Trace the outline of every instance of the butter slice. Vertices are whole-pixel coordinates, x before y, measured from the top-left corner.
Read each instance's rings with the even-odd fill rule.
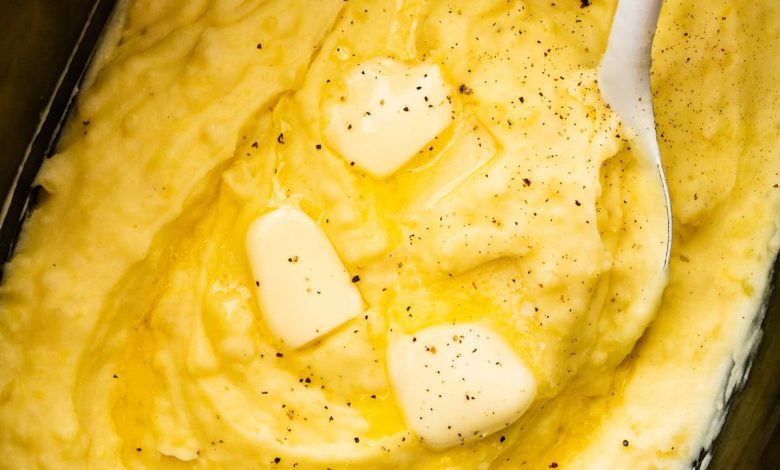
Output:
[[[362,297],[326,235],[313,220],[300,210],[292,207],[283,207],[260,217],[251,224],[247,236],[247,254],[256,285],[257,296],[262,313],[271,332],[288,347],[297,348],[322,336],[361,313],[363,308]]]
[[[423,439],[429,447],[441,449],[482,438],[509,425],[520,417],[533,402],[536,392],[536,381],[528,368],[497,333],[483,326],[465,323],[451,325],[435,326],[418,331],[414,336],[403,336],[390,342],[387,356],[390,379],[409,428]]]
[[[450,90],[443,78],[438,66],[429,64],[409,65],[390,59],[384,59],[360,64],[346,80],[347,93],[343,100],[332,103],[330,111],[330,121],[326,130],[327,136],[337,151],[348,161],[355,164],[375,177],[382,178],[389,176],[400,168],[430,141],[449,125],[452,119],[453,108],[448,98]]]

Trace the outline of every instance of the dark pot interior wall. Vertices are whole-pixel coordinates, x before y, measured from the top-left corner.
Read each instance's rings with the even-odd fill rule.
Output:
[[[1,2],[3,13],[0,17],[0,108],[3,112],[0,134],[0,187],[8,188],[16,171],[18,160],[23,154],[34,133],[41,112],[45,107],[54,90],[59,74],[52,71],[62,71],[92,7],[92,2],[71,0],[52,1],[32,0],[6,0]]]
[[[83,71],[93,47],[114,4],[114,0],[0,0],[0,105],[0,193],[4,196],[12,186],[21,162],[26,161],[20,173],[18,190],[0,229],[0,259],[5,260],[12,247],[19,226],[18,222],[24,213],[31,183],[43,157],[49,152],[56,135],[57,125],[65,114],[71,95]],[[51,110],[47,115],[43,114],[51,102]],[[43,128],[36,136],[39,125]]]
[[[57,137],[58,125],[66,114],[72,93],[78,84],[96,42],[116,0],[0,0],[0,141],[0,195],[4,196],[10,189],[22,163],[18,185],[10,202],[10,208],[0,227],[0,264],[6,259],[12,248],[25,212],[32,182],[42,159],[51,152]],[[780,300],[776,294],[774,301],[767,314],[765,339],[759,352],[750,381],[733,408],[718,444],[711,468],[721,470],[758,468],[768,470],[780,469],[780,429],[769,439],[780,412],[777,399],[780,385]],[[775,287],[780,278],[775,274]],[[50,112],[43,113],[50,104]]]

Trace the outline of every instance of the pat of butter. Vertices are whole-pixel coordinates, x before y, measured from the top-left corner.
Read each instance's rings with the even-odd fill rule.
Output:
[[[330,107],[330,120],[326,133],[335,149],[348,161],[354,163],[376,177],[382,178],[390,175],[401,167],[429,142],[448,126],[452,119],[453,110],[449,97],[450,89],[443,79],[438,66],[429,64],[409,65],[390,59],[386,59],[360,64],[346,80],[347,92],[343,99],[332,103]]]
[[[430,327],[419,331],[413,336],[403,336],[390,342],[387,357],[390,378],[407,423],[412,431],[421,436],[427,445],[434,448],[444,448],[484,437],[509,425],[520,417],[532,403],[536,392],[536,381],[528,368],[497,333],[483,326],[466,323]]]
[[[300,210],[290,207],[283,207],[260,217],[251,224],[247,236],[247,248],[248,258],[257,288],[258,301],[268,327],[283,343],[293,348],[299,347],[316,339],[361,313],[363,308],[363,299],[326,235],[313,220]]]

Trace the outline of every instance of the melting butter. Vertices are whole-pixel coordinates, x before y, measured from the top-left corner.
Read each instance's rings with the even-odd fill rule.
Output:
[[[460,323],[428,327],[411,336],[402,336],[389,344],[387,356],[390,378],[409,428],[421,437],[432,448],[445,448],[479,439],[510,425],[526,411],[533,401],[536,393],[536,381],[529,369],[497,333],[486,327],[477,324]]]
[[[399,169],[430,141],[446,128],[452,120],[453,108],[449,97],[450,89],[444,80],[438,66],[429,64],[409,65],[387,58],[363,63],[357,66],[346,80],[347,93],[331,104],[327,135],[335,148],[345,159],[378,178],[388,177]]]
[[[258,301],[268,327],[279,340],[289,347],[296,348],[306,344],[326,334],[362,312],[363,302],[359,292],[326,235],[311,218],[297,208],[283,207],[260,217],[250,226],[247,236],[247,249],[248,257],[255,280]]]

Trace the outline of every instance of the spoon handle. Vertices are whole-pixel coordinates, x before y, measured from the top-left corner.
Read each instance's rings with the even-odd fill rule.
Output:
[[[646,156],[656,167],[664,199],[667,225],[667,236],[663,269],[668,269],[672,240],[672,220],[670,196],[660,157],[660,151],[657,139],[650,81],[650,72],[652,45],[663,0],[619,0],[612,23],[607,48],[602,58],[598,73],[598,83],[603,98],[626,125],[636,131],[639,145],[643,146]]]
[[[607,49],[602,59],[599,71],[599,84],[605,100],[623,120],[625,124],[635,129],[646,146],[654,154],[657,147],[650,84],[650,68],[652,44],[660,11],[662,0],[619,0],[611,28]]]

